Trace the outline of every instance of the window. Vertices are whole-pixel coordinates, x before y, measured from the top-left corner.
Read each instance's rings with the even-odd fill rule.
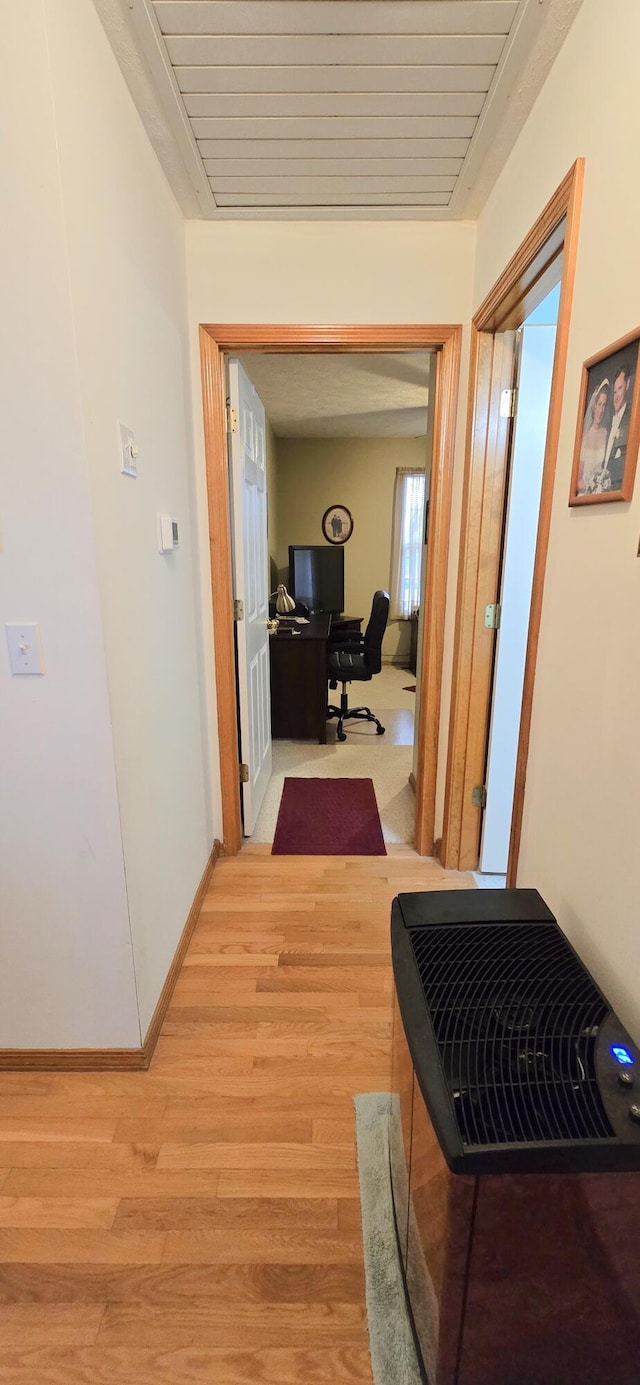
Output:
[[[396,471],[392,549],[391,586],[391,619],[408,619],[421,601],[421,570],[424,539],[426,483],[425,472],[402,468]]]

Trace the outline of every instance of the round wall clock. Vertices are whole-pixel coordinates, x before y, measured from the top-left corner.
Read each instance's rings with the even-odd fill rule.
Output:
[[[351,536],[354,527],[352,515],[346,507],[341,505],[335,505],[328,508],[325,512],[322,519],[322,528],[324,536],[330,544],[344,544]]]

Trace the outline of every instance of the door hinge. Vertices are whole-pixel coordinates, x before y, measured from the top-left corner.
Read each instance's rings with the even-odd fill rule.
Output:
[[[506,419],[514,418],[516,413],[517,397],[517,388],[506,389],[501,392],[500,401],[500,417]]]
[[[233,604],[233,620],[237,622],[244,620],[244,604],[242,600],[234,599]]]
[[[238,418],[236,410],[234,409],[227,403],[227,433],[234,433],[238,432]]]
[[[248,765],[244,763],[240,763],[239,768],[239,778],[241,783],[249,783],[249,769]]]
[[[484,809],[486,807],[487,797],[487,791],[485,785],[474,786],[472,793],[472,806]]]
[[[484,624],[487,629],[499,629],[501,624],[501,603],[486,604],[485,611]]]

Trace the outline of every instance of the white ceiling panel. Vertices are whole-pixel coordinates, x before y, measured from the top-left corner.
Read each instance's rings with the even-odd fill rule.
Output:
[[[156,0],[155,10],[162,33],[166,35],[280,34],[321,35],[419,34],[423,35],[469,33],[507,35],[516,13],[519,0],[356,0],[274,0],[201,0]]]
[[[402,217],[461,216],[482,169],[495,159],[496,144],[508,154],[505,132],[515,106],[522,113],[523,70],[532,100],[582,0],[94,0],[156,149],[175,187],[175,159],[183,161],[201,216],[241,217],[282,216],[390,217],[395,206]],[[174,164],[166,151],[173,140]]]
[[[469,146],[469,139],[419,139],[315,140],[273,140],[265,138],[261,140],[202,140],[198,146],[203,159],[217,159],[221,157],[274,158],[299,158],[306,159],[340,157],[358,158],[381,157],[464,157]]]
[[[447,116],[443,117],[340,117],[239,119],[195,118],[191,121],[196,140],[235,140],[252,139],[315,140],[427,138],[471,138],[476,122],[468,117]]]
[[[377,66],[344,64],[331,66],[240,66],[226,67],[213,65],[189,66],[174,65],[174,75],[182,93],[268,93],[306,92],[328,93],[388,92],[396,94],[407,92],[448,94],[458,92],[488,93],[495,71],[495,65],[410,65],[399,67],[392,65]]]
[[[478,117],[484,103],[484,94],[480,92],[437,93],[307,93],[184,93],[184,105],[189,117],[226,118],[253,118],[346,117],[389,118],[408,117]],[[475,129],[475,119],[470,123]]]
[[[268,176],[249,179],[245,176],[222,176],[215,180],[217,192],[226,193],[251,191],[276,194],[280,192],[297,193],[303,196],[310,192],[320,195],[344,194],[359,191],[363,193],[392,192],[452,192],[456,178],[440,176],[339,176]]]
[[[219,193],[216,188],[216,201],[220,207],[251,207],[261,205],[266,207],[289,206],[307,207],[322,206],[396,207],[411,206],[447,206],[450,194],[434,192],[406,193],[401,192],[385,193],[370,193],[358,191],[343,194],[315,193],[286,193],[272,194],[264,192],[239,193]]]
[[[257,178],[286,176],[291,178],[308,176],[337,178],[347,176],[357,177],[418,175],[426,177],[432,175],[454,175],[454,182],[462,164],[462,158],[421,159],[417,158],[369,158],[313,159],[252,159],[240,158],[236,159],[204,159],[204,166],[207,173],[216,184],[221,186],[221,180],[228,177]]]
[[[164,39],[171,63],[183,65],[213,64],[226,66],[254,64],[303,65],[353,63],[380,64],[498,64],[505,41],[503,36],[469,34],[424,36],[420,35],[263,35],[252,37],[225,34],[220,36],[194,35],[169,35]],[[488,0],[473,0],[477,4],[483,5]]]

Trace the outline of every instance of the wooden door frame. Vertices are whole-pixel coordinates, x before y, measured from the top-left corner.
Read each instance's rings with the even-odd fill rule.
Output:
[[[416,851],[430,856],[434,845],[436,783],[447,571],[456,416],[459,384],[462,329],[460,325],[413,325],[329,326],[206,324],[200,326],[200,344],[208,505],[218,725],[224,854],[236,854],[242,844],[232,602],[232,574],[225,404],[224,354],[248,351],[311,353],[375,353],[408,350],[431,350],[438,353],[434,406],[434,434],[427,556],[425,615],[422,642],[422,676],[417,734],[418,754],[416,776]]]
[[[584,175],[584,159],[574,164],[474,316],[472,328],[468,418],[447,765],[441,859],[445,867],[462,870],[477,869],[482,810],[471,803],[472,787],[483,783],[491,703],[495,632],[482,627],[484,606],[497,600],[506,495],[504,449],[495,443],[498,436],[497,380],[501,365],[500,334],[517,328],[557,281],[557,257],[562,254],[561,287],[546,440],[528,634],[507,877],[509,887],[516,882],[521,833],[533,695],[567,355],[570,318],[576,267],[580,212]]]

